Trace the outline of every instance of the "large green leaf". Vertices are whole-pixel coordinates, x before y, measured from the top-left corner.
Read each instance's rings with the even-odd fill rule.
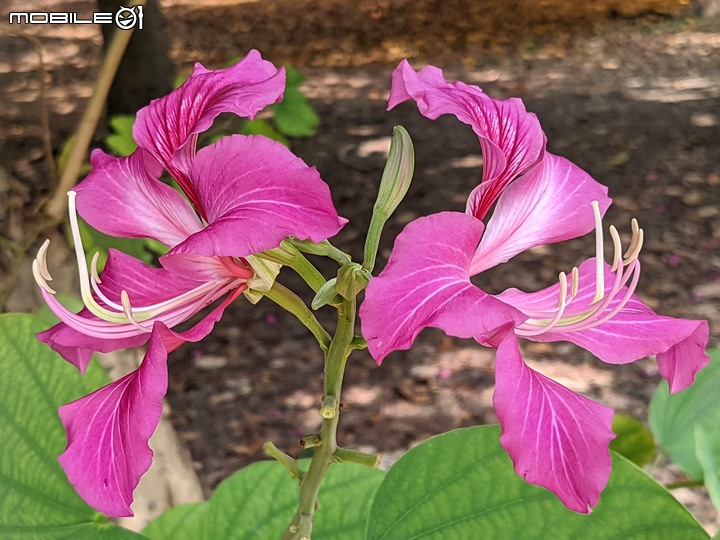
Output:
[[[720,452],[720,400],[717,395],[720,388],[720,349],[712,349],[708,351],[711,358],[710,364],[698,373],[693,386],[676,394],[670,395],[665,380],[660,385],[651,402],[649,412],[649,424],[655,436],[672,460],[688,474],[697,480],[703,478],[703,470],[697,458],[695,446],[695,428],[699,427],[705,434],[711,447]]]
[[[711,445],[710,438],[699,426],[695,426],[695,432],[696,456],[703,470],[704,478],[704,482],[716,510],[720,511],[720,449]]]
[[[57,460],[66,443],[66,435],[57,413],[57,407],[90,392],[108,381],[100,367],[92,364],[84,377],[48,347],[35,338],[34,334],[47,328],[47,322],[34,316],[23,314],[0,315],[0,455],[0,538],[30,540],[77,539],[81,540],[143,538],[109,523],[105,517],[88,506],[76,493],[67,480]]]
[[[152,540],[202,540],[207,538],[208,524],[210,509],[210,504],[206,502],[180,505],[167,511],[149,523],[143,531],[144,536]]]
[[[299,491],[297,482],[291,479],[286,469],[276,462],[259,462],[239,471],[220,484],[209,502],[178,507],[155,519],[142,533],[152,540],[253,540],[261,540],[279,538],[291,521],[297,508]],[[320,491],[319,498],[320,508],[317,513],[313,533],[313,540],[362,540],[373,493],[384,477],[381,471],[354,464],[338,464],[331,468]]]
[[[591,515],[580,515],[567,510],[552,493],[542,488],[528,484],[514,473],[511,461],[499,443],[499,428],[494,425],[454,431],[431,439],[410,451],[391,468],[375,495],[368,522],[367,540],[405,540],[421,538],[425,540],[510,539],[537,539],[570,540],[619,539],[688,540],[709,538],[701,526],[667,491],[630,462],[617,455],[613,455],[613,472],[599,503]]]

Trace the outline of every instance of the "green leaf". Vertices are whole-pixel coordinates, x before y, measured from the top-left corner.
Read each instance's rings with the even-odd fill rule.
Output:
[[[708,539],[708,535],[689,513],[661,486],[630,462],[613,454],[613,472],[599,503],[588,516],[568,511],[552,493],[540,487],[528,484],[515,473],[510,459],[499,445],[499,426],[483,426],[454,431],[430,439],[407,453],[389,471],[375,496],[368,521],[367,540],[407,540],[413,538],[427,540],[462,540],[479,538],[525,540],[551,538],[555,540],[631,539],[676,540]]]
[[[165,512],[149,523],[143,531],[143,535],[152,540],[180,540],[185,539],[200,540],[207,538],[206,534],[210,509],[210,503],[194,503],[175,507]]]
[[[696,448],[696,456],[702,468],[704,477],[704,482],[715,508],[720,512],[720,479],[719,475],[720,467],[720,452],[717,446],[713,447],[710,437],[704,432],[700,426],[695,426],[694,432]]]
[[[3,540],[106,539],[138,539],[143,537],[109,523],[106,517],[89,507],[76,493],[68,481],[57,460],[66,443],[66,435],[57,413],[58,406],[78,398],[107,383],[107,378],[99,366],[93,363],[84,376],[47,346],[36,339],[35,334],[47,328],[47,322],[28,314],[0,314],[0,441],[0,536]]]
[[[639,466],[642,467],[651,461],[655,453],[656,448],[654,439],[652,434],[642,421],[630,416],[621,414],[615,414],[612,425],[612,430],[618,436],[610,442],[610,449],[622,455]]]
[[[154,520],[142,533],[152,540],[235,540],[261,540],[279,538],[290,523],[297,508],[299,492],[298,483],[291,479],[286,469],[276,462],[265,461],[254,464],[237,472],[220,484],[209,502],[176,508]],[[363,540],[367,515],[369,511],[373,493],[384,477],[383,471],[359,465],[346,463],[332,466],[321,488],[319,496],[320,508],[317,512],[313,532],[313,540]]]
[[[292,137],[308,137],[314,134],[320,122],[319,118],[300,89],[300,86],[304,80],[303,75],[296,69],[290,66],[286,66],[286,88],[282,102],[273,105],[274,121],[278,131],[285,135]]]
[[[720,385],[720,349],[711,349],[707,351],[711,358],[710,364],[698,373],[692,386],[676,394],[670,395],[665,380],[660,384],[652,399],[649,410],[649,421],[650,427],[656,438],[672,460],[694,479],[703,479],[703,471],[696,454],[694,433],[697,425],[707,435],[710,444],[716,451],[720,450],[720,401],[717,396]]]
[[[286,146],[289,146],[289,141],[284,135],[279,132],[267,121],[260,119],[253,120],[244,122],[241,130],[241,134],[248,135],[262,135],[279,142]]]
[[[121,157],[128,156],[134,152],[137,147],[132,133],[132,129],[135,119],[135,115],[117,115],[110,118],[109,122],[112,133],[105,138],[105,143],[109,150],[114,154]]]

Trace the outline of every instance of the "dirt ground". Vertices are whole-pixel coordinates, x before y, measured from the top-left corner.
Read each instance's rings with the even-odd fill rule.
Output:
[[[480,177],[479,144],[470,129],[449,118],[426,121],[410,103],[385,112],[391,70],[406,55],[416,67],[429,62],[445,68],[447,77],[477,84],[493,97],[519,96],[540,119],[551,151],[568,157],[610,188],[614,203],[605,220],[627,234],[631,217],[637,217],[646,234],[639,294],[664,315],[710,319],[713,344],[720,333],[720,19],[695,19],[691,9],[675,1],[598,2],[520,1],[505,2],[364,0],[358,3],[336,0],[209,1],[200,8],[186,0],[171,0],[163,4],[175,60],[182,70],[199,60],[213,67],[256,47],[275,63],[290,62],[307,74],[306,90],[323,121],[315,138],[293,141],[293,150],[318,170],[331,187],[338,212],[352,221],[333,242],[358,259],[393,125],[403,124],[413,137],[417,153],[416,177],[408,195],[385,231],[378,268],[385,264],[394,236],[412,219],[438,210],[463,209],[467,195]],[[254,307],[238,301],[204,343],[184,346],[172,356],[169,400],[174,424],[188,445],[206,491],[239,467],[261,458],[266,439],[295,455],[300,436],[317,428],[323,358],[301,324],[266,300]],[[339,443],[391,456],[430,436],[453,428],[497,421],[491,407],[493,368],[491,351],[426,330],[411,351],[392,354],[379,368],[365,352],[353,354],[348,368]],[[4,19],[0,26],[0,217],[1,235],[17,243],[36,218],[38,205],[50,188],[44,154],[39,75],[35,41],[8,32]],[[608,366],[570,344],[527,344],[523,351],[531,365],[572,388],[630,415],[646,418],[648,402],[660,377],[652,359],[625,366]],[[77,122],[100,61],[101,37],[93,27],[47,27],[47,33],[34,32],[42,51],[46,69],[44,99],[48,107],[52,146],[57,152]],[[480,277],[479,284],[493,292],[512,286],[531,291],[551,284],[557,276],[593,253],[594,239],[588,237],[553,246],[535,249]],[[717,527],[715,514],[706,499],[686,490],[679,494],[711,530]],[[25,288],[18,286],[7,307],[29,306]],[[280,281],[312,297],[287,270]],[[11,270],[10,250],[5,248],[0,265],[7,278]],[[653,471],[667,481],[681,477],[663,466]],[[93,9],[90,1],[71,2],[78,11]],[[322,313],[321,321],[331,325],[332,313]],[[58,6],[57,0],[44,0],[41,5]]]

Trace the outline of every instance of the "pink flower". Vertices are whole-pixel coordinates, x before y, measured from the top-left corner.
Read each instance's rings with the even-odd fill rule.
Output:
[[[255,50],[233,67],[212,72],[199,65],[183,86],[139,111],[133,130],[139,148],[128,158],[113,158],[96,149],[92,156],[93,171],[70,195],[70,214],[85,309],[76,315],[66,309],[55,299],[45,261],[47,241],[32,267],[45,300],[63,322],[38,336],[83,372],[93,352],[106,352],[149,343],[140,368],[123,378],[60,409],[60,415],[68,433],[68,446],[59,459],[71,482],[89,504],[112,517],[131,516],[132,493],[143,473],[149,468],[153,454],[147,444],[161,416],[162,399],[167,389],[167,354],[184,342],[204,339],[230,303],[259,279],[248,260],[252,254],[277,247],[286,235],[320,242],[336,234],[346,221],[336,214],[328,188],[317,172],[278,143],[263,137],[230,136],[196,152],[197,134],[209,128],[217,115],[227,111],[250,119],[265,106],[281,99],[285,81],[284,72],[263,59]],[[152,238],[171,248],[160,260],[163,268],[152,268],[121,252],[110,250],[103,274],[98,277],[94,258],[89,276],[77,224],[76,210],[96,229],[113,236]],[[180,333],[171,329],[213,303],[215,308],[193,327]],[[159,180],[164,168],[177,182],[186,197]]]
[[[380,363],[391,351],[408,349],[423,328],[431,327],[496,348],[496,384],[493,402],[502,427],[501,444],[508,452],[519,475],[554,492],[569,509],[585,513],[596,504],[610,474],[611,409],[579,395],[528,367],[521,356],[517,337],[538,341],[568,341],[582,346],[607,363],[622,364],[653,354],[673,393],[686,388],[710,358],[704,353],[708,338],[708,322],[659,317],[633,294],[641,270],[638,258],[644,235],[633,220],[633,237],[624,258],[617,230],[610,228],[614,249],[611,264],[604,263],[601,217],[610,204],[606,188],[570,162],[545,150],[545,137],[535,116],[526,112],[519,99],[493,100],[475,86],[446,82],[439,68],[427,67],[416,73],[404,60],[394,72],[390,108],[410,98],[416,101],[421,114],[433,119],[449,112],[471,127],[479,137],[484,156],[483,180],[470,195],[465,213],[443,212],[410,222],[397,239],[386,269],[369,283],[361,310],[362,330],[374,358]],[[499,295],[489,295],[471,283],[471,277],[507,261],[528,248],[578,237],[594,229],[596,233],[596,253],[568,275],[561,273],[558,284],[532,294],[511,288]],[[494,211],[486,223],[482,221],[494,204]]]

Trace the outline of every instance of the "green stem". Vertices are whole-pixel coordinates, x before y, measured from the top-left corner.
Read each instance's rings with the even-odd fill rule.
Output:
[[[299,507],[293,520],[281,540],[310,540],[313,524],[313,515],[317,506],[317,501],[320,485],[335,457],[338,448],[336,438],[339,417],[341,388],[346,362],[351,350],[351,345],[354,335],[356,307],[356,298],[342,301],[338,309],[338,322],[335,334],[326,353],[324,395],[321,413],[323,419],[319,436],[320,440],[309,467],[302,480]]]
[[[257,254],[264,259],[288,266],[294,270],[311,288],[315,293],[327,282],[324,277],[310,261],[291,244],[284,239],[280,247]]]
[[[263,446],[264,453],[269,457],[273,458],[283,465],[288,471],[293,479],[301,480],[305,473],[295,459],[278,449],[273,443],[268,441]]]
[[[343,266],[351,262],[351,258],[349,255],[335,247],[327,240],[319,243],[315,243],[308,240],[298,240],[293,238],[289,238],[286,240],[302,252],[331,258],[341,266]]]
[[[680,488],[684,488],[701,487],[705,485],[703,480],[688,480],[687,481],[683,481],[665,484],[664,487],[669,490],[679,489]]]
[[[377,467],[380,463],[382,457],[378,454],[370,454],[347,448],[338,448],[334,455],[335,461],[340,463],[347,462],[355,463],[371,467]]]
[[[331,338],[329,334],[322,326],[308,307],[296,294],[279,283],[275,282],[270,290],[262,294],[295,316],[304,326],[310,330],[317,340],[322,350],[327,351],[331,344]]]

